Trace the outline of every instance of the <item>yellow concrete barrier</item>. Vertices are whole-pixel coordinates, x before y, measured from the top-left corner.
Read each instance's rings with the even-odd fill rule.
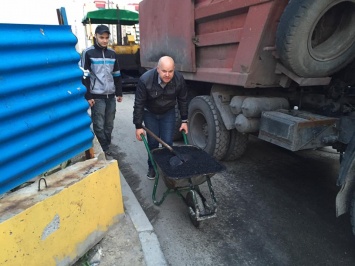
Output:
[[[95,159],[78,163],[46,178],[48,187],[44,189],[44,182],[41,183],[41,191],[37,192],[39,186],[37,182],[28,187],[19,190],[6,196],[0,200],[0,265],[12,266],[29,265],[69,265],[85,254],[88,250],[102,239],[109,227],[115,223],[120,215],[124,213],[122,194],[117,161],[105,162]]]

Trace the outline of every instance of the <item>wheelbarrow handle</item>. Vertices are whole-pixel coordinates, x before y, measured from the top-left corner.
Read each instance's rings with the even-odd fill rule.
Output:
[[[165,147],[168,149],[169,149],[169,151],[175,154],[175,152],[172,147],[165,142],[157,136],[150,130],[143,125],[142,124],[143,129],[155,139]]]

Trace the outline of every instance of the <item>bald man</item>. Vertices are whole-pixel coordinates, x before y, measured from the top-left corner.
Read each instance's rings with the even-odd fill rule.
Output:
[[[141,134],[146,134],[142,127],[143,121],[145,126],[149,129],[169,145],[172,146],[175,128],[175,106],[177,102],[182,122],[179,130],[188,133],[187,119],[188,115],[187,100],[187,90],[184,78],[181,73],[175,71],[175,64],[173,59],[168,56],[164,56],[159,59],[157,67],[148,71],[142,75],[137,85],[135,96],[133,119],[136,129],[136,138],[142,142]],[[159,147],[159,142],[147,134],[148,145],[150,150],[152,150]],[[156,175],[151,162],[148,157],[148,179],[154,179]]]

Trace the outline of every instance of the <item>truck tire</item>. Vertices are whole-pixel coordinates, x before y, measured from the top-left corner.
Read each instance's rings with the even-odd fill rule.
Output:
[[[227,151],[223,159],[225,161],[233,161],[239,158],[245,153],[247,146],[248,138],[248,134],[243,134],[239,132],[235,129],[231,129],[233,130],[230,130],[230,139]]]
[[[343,68],[354,59],[355,53],[355,12],[355,0],[324,0],[320,1],[298,0],[291,0],[282,15],[279,23],[276,35],[276,46],[279,58],[284,66],[299,76],[304,77],[323,77],[331,75]]]
[[[189,108],[189,127],[188,140],[190,144],[199,147],[218,160],[221,160],[225,155],[228,147],[227,147],[229,140],[229,131],[225,127],[223,123],[219,113],[210,96],[197,96],[190,101]]]

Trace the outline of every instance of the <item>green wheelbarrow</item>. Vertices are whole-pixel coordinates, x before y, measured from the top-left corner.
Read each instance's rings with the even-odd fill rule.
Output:
[[[216,217],[217,203],[212,186],[211,179],[216,173],[225,170],[225,167],[204,151],[196,146],[188,145],[186,134],[182,132],[185,145],[178,146],[174,146],[174,151],[184,155],[189,159],[178,165],[172,165],[171,160],[175,154],[165,147],[155,149],[150,151],[147,140],[143,134],[141,136],[156,174],[155,177],[152,198],[155,205],[160,206],[168,195],[174,193],[181,197],[187,206],[190,219],[195,227],[199,227],[201,221]],[[167,188],[159,201],[156,197],[157,188],[161,176]],[[199,186],[206,182],[207,184],[211,200],[208,202],[201,192]]]

